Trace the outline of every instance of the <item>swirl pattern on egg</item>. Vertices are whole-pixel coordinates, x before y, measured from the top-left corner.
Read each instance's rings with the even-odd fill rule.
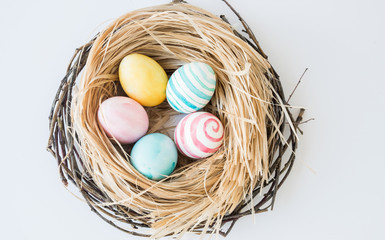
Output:
[[[207,64],[199,62],[193,62],[184,65],[176,70],[169,79],[166,90],[167,101],[174,110],[183,113],[189,113],[197,111],[207,105],[214,93],[216,85],[216,78],[213,69]]]
[[[174,139],[178,149],[182,153],[187,156],[191,158],[197,159],[209,157],[217,151],[221,147],[223,143],[224,129],[222,124],[218,118],[211,113],[203,112],[196,112],[188,115],[183,118],[178,124],[175,130],[174,135]]]

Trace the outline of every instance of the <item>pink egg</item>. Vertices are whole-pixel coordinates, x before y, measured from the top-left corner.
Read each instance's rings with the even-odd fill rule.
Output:
[[[104,130],[108,137],[113,138],[113,137],[122,144],[127,144],[136,142],[139,139],[146,134],[149,126],[149,121],[148,116],[145,110],[139,103],[134,100],[127,97],[120,96],[116,96],[103,101],[98,110],[98,120],[101,126]]]
[[[174,139],[177,146],[180,151],[181,152],[188,157],[197,159],[202,158],[208,157],[215,153],[221,146],[223,142],[224,130],[223,126],[219,119],[211,113],[203,112],[195,112],[188,115],[181,120],[178,124],[175,130],[174,135]]]

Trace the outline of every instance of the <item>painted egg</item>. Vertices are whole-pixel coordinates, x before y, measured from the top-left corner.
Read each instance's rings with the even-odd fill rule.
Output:
[[[148,116],[144,108],[138,103],[132,99],[127,97],[119,96],[115,96],[117,97],[112,97],[102,102],[102,103],[99,107],[97,116],[100,125],[103,129],[108,137],[115,139],[122,144],[126,144],[133,143],[146,134],[149,126],[149,121]]]
[[[206,106],[214,94],[216,83],[216,78],[213,69],[207,64],[199,62],[193,62],[184,65],[176,70],[171,76],[167,85],[166,96],[167,94],[167,100],[171,107],[175,110],[182,113],[191,113],[199,110]]]
[[[166,98],[166,90],[168,79],[166,72],[164,70],[156,61],[149,57],[141,54],[133,53],[123,58],[119,66],[119,76],[120,82],[124,90],[129,97],[135,100],[144,106],[156,106],[163,102]]]
[[[215,153],[221,146],[223,142],[224,130],[223,126],[219,119],[211,113],[203,112],[196,112],[188,115],[183,118],[178,124],[175,130],[174,135],[174,139],[177,146],[181,153],[191,158],[199,159],[208,157]]]
[[[131,163],[134,167],[139,172],[148,178],[154,180],[159,180],[164,178],[172,173],[176,167],[178,155],[177,154],[177,150],[175,144],[172,139],[165,135],[160,133],[153,133],[145,136],[138,141],[134,146],[131,152]]]

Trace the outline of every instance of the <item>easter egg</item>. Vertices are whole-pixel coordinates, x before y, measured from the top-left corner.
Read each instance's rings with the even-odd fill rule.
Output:
[[[182,113],[190,113],[202,109],[210,100],[213,96],[216,84],[216,78],[213,69],[207,64],[199,62],[193,62],[184,65],[176,70],[169,79],[166,92],[167,100],[171,107],[175,110]]]
[[[164,70],[156,61],[149,57],[141,54],[133,53],[123,58],[119,66],[119,79],[122,87],[127,95],[144,106],[156,106],[163,102],[166,98],[166,90],[168,79],[166,72]]]
[[[196,112],[188,115],[183,118],[178,124],[175,130],[174,135],[174,139],[177,146],[181,153],[191,158],[197,159],[209,157],[213,154],[220,148],[223,143],[224,129],[222,124],[218,118],[211,113],[203,112]]]
[[[97,116],[100,125],[105,132],[108,137],[115,139],[122,144],[126,144],[133,143],[146,134],[149,126],[149,121],[148,116],[144,108],[138,103],[132,99],[127,97],[119,96],[109,98],[101,103],[99,107]]]
[[[163,134],[159,133],[153,133],[145,136],[140,139],[134,146],[131,152],[131,163],[134,167],[139,172],[148,178],[154,180],[159,180],[164,178],[172,173],[176,166],[178,157],[177,150],[173,141],[167,136]]]

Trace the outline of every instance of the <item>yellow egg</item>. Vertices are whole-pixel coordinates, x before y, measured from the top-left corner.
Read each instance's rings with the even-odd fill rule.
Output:
[[[149,57],[141,54],[133,53],[123,58],[119,67],[119,76],[120,82],[124,90],[129,97],[135,100],[144,106],[154,106],[158,105],[164,101],[166,97],[166,90],[168,79],[166,72],[164,70],[156,61]]]

